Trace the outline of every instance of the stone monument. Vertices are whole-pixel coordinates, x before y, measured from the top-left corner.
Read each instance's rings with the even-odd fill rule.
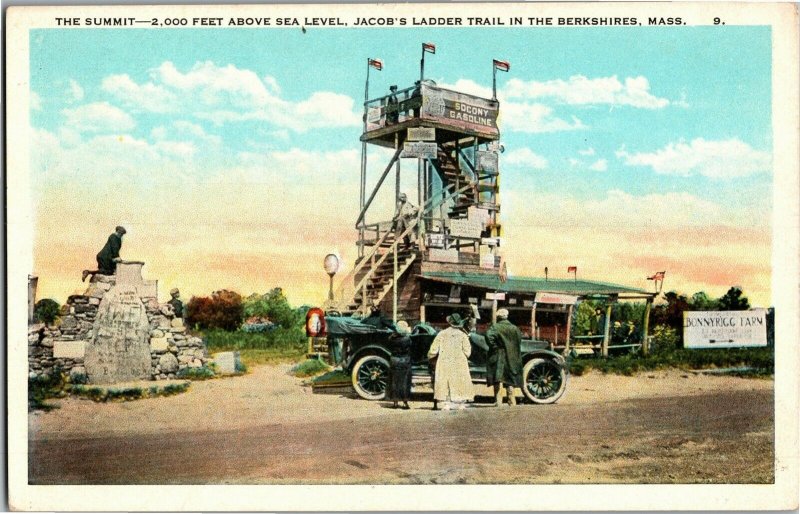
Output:
[[[144,304],[139,296],[136,286],[131,284],[116,284],[103,298],[99,306],[91,339],[86,347],[84,362],[86,373],[91,383],[105,384],[146,379],[150,378],[151,357],[150,352],[150,327]]]

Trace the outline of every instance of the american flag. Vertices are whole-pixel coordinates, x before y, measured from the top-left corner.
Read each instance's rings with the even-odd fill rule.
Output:
[[[577,266],[569,266],[568,269],[568,273],[576,273],[577,271]]]
[[[431,43],[422,43],[423,52],[426,52],[434,54],[436,53],[436,49],[435,44]]]
[[[382,70],[383,65],[382,60],[378,59],[370,59],[368,60],[369,66],[370,66],[380,71]]]
[[[663,281],[665,273],[665,271],[661,271],[656,273],[652,276],[651,277],[647,277],[648,280],[659,280]]]
[[[495,59],[493,61],[494,67],[502,71],[508,72],[510,68],[510,64],[508,61],[504,61]]]

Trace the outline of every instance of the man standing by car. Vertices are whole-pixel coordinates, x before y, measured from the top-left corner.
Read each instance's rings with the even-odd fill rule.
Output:
[[[489,347],[489,352],[487,362],[487,385],[494,386],[495,406],[501,406],[501,388],[505,385],[509,406],[517,405],[514,393],[514,387],[522,387],[521,331],[508,320],[509,313],[507,309],[499,309],[496,314],[497,322],[490,327],[486,334],[486,340]]]

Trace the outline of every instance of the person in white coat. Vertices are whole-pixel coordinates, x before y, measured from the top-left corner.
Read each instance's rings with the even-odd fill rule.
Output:
[[[463,408],[466,402],[474,399],[473,388],[469,369],[468,360],[471,350],[469,338],[463,328],[464,321],[457,312],[447,317],[450,327],[440,332],[435,338],[428,353],[428,359],[436,358],[436,364],[434,378],[434,410],[436,410],[438,402],[446,402],[443,409],[449,409],[453,403]]]

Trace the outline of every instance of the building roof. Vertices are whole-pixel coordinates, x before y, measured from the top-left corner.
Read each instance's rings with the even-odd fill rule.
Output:
[[[500,292],[519,293],[530,293],[543,292],[569,294],[578,296],[613,295],[655,296],[656,293],[635,288],[609,283],[584,280],[562,279],[548,279],[537,277],[509,277],[505,282],[501,281],[498,275],[461,272],[425,271],[419,276],[423,279],[465,286],[487,289]]]

